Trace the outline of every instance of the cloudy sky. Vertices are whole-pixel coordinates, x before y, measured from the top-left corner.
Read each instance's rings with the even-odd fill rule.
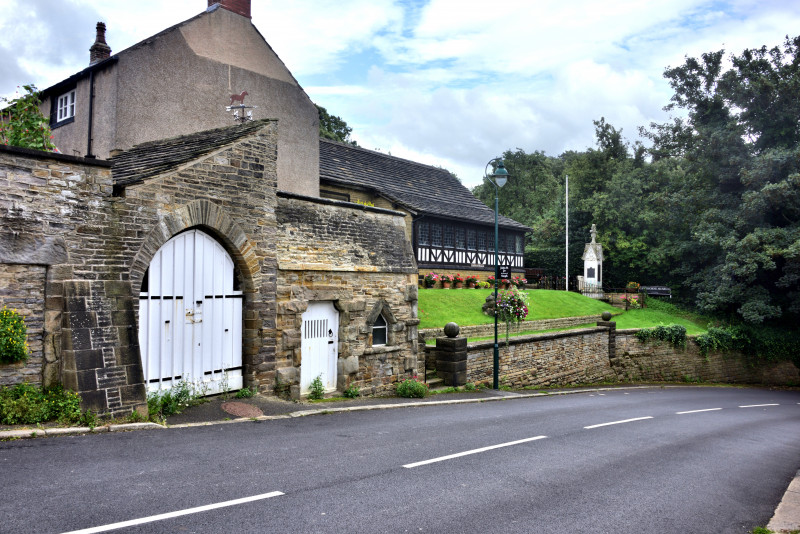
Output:
[[[470,0],[393,1],[387,0],[252,0],[253,22],[314,101],[348,122],[359,145],[452,170],[470,187],[479,183],[487,161],[508,149],[541,150],[550,155],[594,146],[592,120],[604,117],[633,141],[639,126],[667,118],[662,109],[672,94],[662,75],[664,68],[681,64],[685,57],[721,49],[737,53],[746,48],[776,45],[800,32],[800,2],[787,0],[543,0],[479,2]],[[13,97],[17,85],[33,82],[42,89],[86,67],[97,20],[107,23],[107,40],[114,53],[206,9],[206,0],[0,0],[0,96]]]

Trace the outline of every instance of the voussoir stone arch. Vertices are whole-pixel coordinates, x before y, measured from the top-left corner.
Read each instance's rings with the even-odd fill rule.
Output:
[[[141,288],[143,278],[154,255],[167,241],[180,232],[195,227],[206,230],[221,243],[231,256],[242,277],[242,289],[245,294],[255,292],[260,285],[261,275],[254,246],[238,223],[226,213],[224,209],[211,201],[203,199],[194,201],[162,215],[142,243],[132,263],[131,270],[131,287],[134,294],[138,294]]]

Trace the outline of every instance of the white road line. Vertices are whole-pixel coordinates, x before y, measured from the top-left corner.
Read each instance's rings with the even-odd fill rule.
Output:
[[[584,427],[584,429],[592,429],[600,427],[619,424],[637,421],[649,419],[654,418],[651,416],[644,417],[636,418],[624,420],[605,423],[588,426]]]
[[[722,410],[722,408],[711,408],[709,409],[704,409],[694,410],[688,411],[676,412],[676,415],[689,414],[704,412],[715,411]]]
[[[759,407],[774,406],[778,406],[781,404],[759,404],[757,405],[749,405],[739,406],[739,408],[746,408]]]
[[[412,468],[433,463],[469,455],[487,451],[538,440],[544,439],[548,436],[538,436],[529,438],[480,448],[462,452],[440,457],[422,461],[403,465],[404,468]]]
[[[285,494],[279,491],[272,492],[208,505],[172,512],[126,521],[106,525],[68,532],[63,534],[89,534],[109,531],[126,527],[178,517],[210,510],[266,499]]]

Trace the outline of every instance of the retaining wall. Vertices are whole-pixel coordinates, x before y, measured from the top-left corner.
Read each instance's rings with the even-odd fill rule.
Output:
[[[615,330],[615,322],[601,322],[597,327],[511,338],[507,346],[503,339],[499,346],[499,375],[501,384],[515,388],[527,386],[554,386],[597,383],[605,380],[626,381],[712,382],[775,385],[800,385],[800,370],[790,361],[757,363],[740,353],[713,353],[705,357],[700,355],[699,348],[692,338],[688,338],[686,348],[677,348],[665,342],[657,341],[640,342],[634,335],[637,330]],[[493,341],[468,343],[467,382],[492,382],[493,368]],[[425,346],[426,359],[435,358],[435,347]]]

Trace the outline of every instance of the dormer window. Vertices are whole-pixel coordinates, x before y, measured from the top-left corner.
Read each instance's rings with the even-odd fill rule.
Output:
[[[387,323],[383,316],[384,315],[379,315],[376,319],[372,327],[372,345],[375,346],[386,345],[388,336],[387,335],[388,330],[387,327]]]
[[[75,102],[76,92],[74,89],[58,97],[57,102],[57,110],[56,121],[60,123],[75,116]]]

